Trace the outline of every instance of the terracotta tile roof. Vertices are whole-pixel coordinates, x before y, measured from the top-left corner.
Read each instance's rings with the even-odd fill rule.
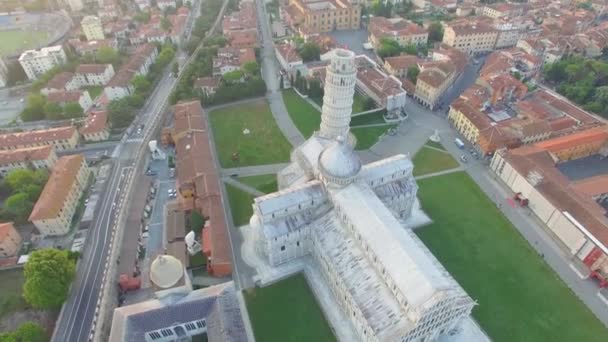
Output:
[[[4,241],[7,237],[12,231],[16,231],[15,226],[14,228],[13,222],[7,222],[3,223],[0,223],[0,242]]]
[[[585,144],[596,143],[604,143],[608,142],[608,132],[604,126],[600,128],[595,128],[548,140],[535,144],[540,148],[545,149],[551,152],[558,152],[562,150]]]
[[[88,114],[86,121],[84,126],[80,128],[80,133],[84,135],[87,134],[94,134],[103,131],[107,126],[108,112],[104,110],[100,111],[95,111]]]
[[[125,87],[129,86],[131,81],[134,77],[135,76],[135,72],[131,70],[128,70],[123,67],[117,72],[107,84],[106,87]]]
[[[462,20],[462,21],[448,23],[448,27],[454,30],[457,36],[463,35],[467,35],[484,34],[490,32],[496,32],[497,30],[493,27],[485,22],[477,21]]]
[[[274,45],[276,49],[283,58],[288,63],[292,62],[303,61],[302,60],[298,53],[296,48],[291,44],[287,43],[283,44]]]
[[[76,69],[76,73],[87,74],[103,74],[110,65],[111,64],[80,64]]]
[[[421,35],[426,34],[429,32],[422,27],[414,23],[402,18],[394,18],[390,19],[378,16],[370,18],[369,29],[370,33],[377,37],[378,39],[383,38],[390,38],[394,39],[398,37],[404,37],[412,35]]]
[[[73,183],[77,181],[76,177],[84,161],[84,156],[80,154],[65,156],[58,159],[48,180],[30,215],[29,221],[56,218],[63,207],[65,200],[73,186]]]
[[[77,90],[75,91],[61,91],[50,93],[47,97],[47,101],[51,103],[79,102],[78,101],[84,92]]]
[[[29,131],[25,132],[9,133],[0,135],[0,148],[6,148],[36,144],[47,143],[58,140],[66,140],[71,138],[76,132],[76,128],[72,126],[67,127],[63,127],[40,130]]]
[[[53,150],[53,146],[49,145],[44,145],[46,146],[41,146],[24,148],[11,150],[0,150],[0,165],[5,165],[18,162],[26,161],[45,160],[49,157]]]
[[[390,76],[385,75],[374,68],[359,68],[357,75],[357,79],[360,81],[384,101],[387,96],[400,94],[405,92],[398,80]]]
[[[194,83],[194,86],[199,88],[208,87],[212,88],[216,88],[220,85],[221,78],[217,77],[200,77],[202,78],[197,78]]]
[[[465,100],[461,98],[459,98],[450,105],[453,109],[460,112],[480,131],[484,130],[490,127],[492,122],[488,116],[484,113],[480,111]]]
[[[406,70],[412,66],[417,66],[421,60],[416,56],[410,55],[400,55],[402,56],[397,56],[385,58],[385,63],[389,65],[392,68],[396,70]]]
[[[54,89],[64,89],[68,82],[69,82],[73,79],[74,75],[73,73],[69,72],[61,72],[53,77],[52,79],[48,81],[45,87],[45,88]]]

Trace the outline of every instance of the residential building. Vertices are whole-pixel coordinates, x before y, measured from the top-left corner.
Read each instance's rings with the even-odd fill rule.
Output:
[[[93,102],[88,91],[86,90],[83,91],[77,90],[73,91],[58,91],[50,93],[47,97],[47,103],[56,103],[62,106],[71,103],[75,103],[79,104],[83,111],[83,113],[93,106]]]
[[[458,74],[456,67],[451,62],[439,61],[424,64],[417,78],[415,95],[413,95],[415,99],[432,110],[436,108],[440,103],[441,97],[450,86],[452,85]]]
[[[302,34],[309,33],[330,32],[336,30],[345,30],[358,29],[360,26],[361,8],[358,3],[344,0],[290,0],[286,11],[290,14],[293,30]]]
[[[381,39],[388,39],[397,41],[401,47],[412,44],[417,45],[426,45],[428,38],[428,31],[424,28],[414,23],[401,18],[371,17],[368,28],[370,41],[376,49],[379,48]]]
[[[140,11],[143,11],[151,7],[150,0],[135,0],[135,3],[138,7]]]
[[[110,135],[110,130],[108,118],[108,113],[105,109],[100,111],[93,111],[87,114],[87,117],[84,126],[81,127],[79,131],[81,135],[85,141],[100,141],[107,140]]]
[[[9,150],[0,150],[0,176],[3,177],[12,171],[18,169],[44,169],[51,170],[57,159],[53,146],[49,145],[45,145],[46,146],[31,147]]]
[[[175,0],[157,0],[156,3],[157,7],[162,11],[163,11],[171,7],[175,9],[177,8]]]
[[[419,68],[419,64],[422,60],[416,56],[410,55],[399,55],[401,56],[387,57],[385,59],[384,68],[392,75],[397,76],[395,77],[403,78],[407,76],[407,71],[412,67]]]
[[[496,3],[485,5],[478,10],[480,16],[481,15],[496,19],[507,17],[512,17],[519,16],[523,14],[523,8],[520,4],[508,3]]]
[[[194,83],[194,87],[200,89],[203,94],[207,96],[213,96],[220,85],[221,81],[221,77],[203,77],[201,78],[197,78]]]
[[[67,62],[67,57],[61,45],[46,47],[39,50],[27,50],[21,54],[18,60],[27,76],[31,80],[36,80],[41,75],[55,67],[63,64]]]
[[[0,257],[11,257],[16,256],[20,249],[22,240],[21,236],[11,221],[6,223],[0,223]]]
[[[86,16],[82,19],[81,24],[82,30],[87,40],[87,41],[100,40],[106,39],[105,38],[103,30],[102,22],[100,18],[95,16]]]
[[[540,143],[511,150],[502,149],[496,152],[489,167],[503,183],[521,199],[526,201],[526,205],[530,210],[547,228],[551,232],[550,236],[568,253],[570,266],[586,277],[599,278],[601,282],[608,280],[608,221],[606,217],[605,200],[608,193],[608,180],[603,172],[589,159],[580,159],[587,156],[606,157],[608,134],[605,127],[582,131],[571,135],[544,141]],[[587,171],[575,177],[564,168],[572,159],[576,159],[578,170],[583,164]]]
[[[477,22],[470,21],[467,19],[451,22],[446,24],[444,30],[443,43],[447,45],[458,49],[470,55],[492,51],[495,47],[498,34],[498,30],[491,25],[481,21]]]
[[[8,78],[8,69],[6,64],[1,55],[0,58],[0,89],[1,87],[5,87],[7,86]]]
[[[229,46],[235,48],[255,48],[259,46],[257,31],[247,30],[249,31],[234,31],[227,34],[227,37],[229,42]]]
[[[81,196],[87,185],[90,172],[83,155],[69,155],[58,159],[48,180],[30,214],[29,221],[33,223],[42,235],[50,235],[54,236],[67,234],[70,230],[73,217]]]
[[[80,86],[105,86],[112,78],[115,74],[113,66],[110,64],[80,64],[76,69],[74,77],[77,79]]]
[[[150,65],[153,63],[158,55],[158,50],[154,44],[146,43],[137,47],[133,55],[130,57],[128,62],[120,68],[118,72],[111,78],[104,88],[104,93],[110,101],[122,98],[131,95],[135,90],[131,82],[134,77],[140,75],[145,75],[148,73]]]
[[[175,146],[176,156],[176,188],[179,194],[180,207],[184,210],[189,211],[195,209],[208,219],[209,225],[203,229],[202,236],[203,252],[208,257],[207,268],[209,273],[220,277],[230,275],[232,271],[232,265],[231,248],[228,236],[226,220],[222,202],[222,193],[220,189],[219,173],[213,161],[213,151],[210,144],[204,111],[199,100],[179,103],[173,106],[174,118],[174,126],[172,130],[170,139]]]
[[[283,43],[281,44],[275,44],[275,52],[277,59],[281,65],[282,69],[288,72],[293,72],[296,66],[303,64],[303,61],[294,45],[290,43]]]
[[[21,132],[0,134],[0,150],[11,150],[23,148],[40,146],[51,145],[58,151],[73,149],[77,146],[79,139],[78,131],[72,126],[53,128]]]
[[[407,95],[405,90],[403,89],[401,81],[394,76],[385,74],[378,66],[378,65],[366,56],[362,55],[356,57],[356,64],[357,68],[356,75],[356,87],[361,91],[374,100],[378,104],[386,108],[389,117],[398,118],[401,114],[407,100]]]
[[[89,54],[96,55],[97,51],[102,47],[108,47],[113,49],[117,49],[117,43],[115,39],[106,39],[102,40],[88,41],[84,42],[77,39],[69,39],[68,43],[79,56],[83,56]]]
[[[256,62],[255,53],[254,49],[250,48],[240,48],[227,47],[218,49],[217,57],[213,58],[213,67],[212,72],[213,76],[221,76],[229,72],[239,70],[245,64],[251,62]]]
[[[48,81],[44,88],[41,89],[41,94],[48,96],[50,93],[64,91],[73,91],[79,89],[81,85],[80,84],[77,79],[74,78],[74,73],[70,72],[62,72],[57,74],[52,78]]]

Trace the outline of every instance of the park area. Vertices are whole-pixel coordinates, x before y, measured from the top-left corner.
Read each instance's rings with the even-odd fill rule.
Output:
[[[23,50],[31,49],[47,43],[48,39],[48,33],[44,31],[32,31],[11,30],[7,31],[0,31],[0,55],[5,56],[14,54]]]
[[[295,125],[305,138],[310,137],[315,131],[319,130],[321,119],[321,115],[319,111],[304,99],[303,99],[293,90],[285,90],[282,95],[290,117]],[[389,128],[394,127],[394,125],[387,125],[357,128],[356,125],[363,125],[384,123],[381,112],[377,112],[361,116],[353,117],[351,124],[351,132],[357,139],[357,145],[354,147],[358,150],[363,150],[368,149],[378,141],[379,137],[386,133]]]
[[[211,111],[209,115],[216,147],[220,163],[223,168],[228,168],[287,162],[291,151],[291,145],[281,132],[274,119],[267,102],[263,100],[259,100]]]
[[[517,231],[465,172],[456,172],[448,175],[437,176],[418,181],[420,198],[423,209],[432,219],[433,223],[416,231],[418,236],[466,291],[478,304],[473,311],[473,316],[494,341],[608,341],[608,331],[586,306],[582,303],[520,235]]]
[[[430,174],[456,168],[459,166],[458,162],[446,151],[443,148],[439,143],[433,143],[437,145],[429,145],[430,141],[429,141],[415,154],[412,160],[414,166],[413,175],[418,176]]]
[[[256,340],[270,342],[302,342],[306,341],[325,342],[337,341],[334,336],[303,275],[299,274],[264,288],[256,288],[245,290],[244,295],[249,315]]]

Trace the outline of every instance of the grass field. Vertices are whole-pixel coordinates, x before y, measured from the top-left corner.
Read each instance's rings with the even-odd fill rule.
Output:
[[[0,31],[0,55],[8,55],[27,49],[34,48],[42,44],[48,43],[48,33],[44,31]]]
[[[436,148],[443,150],[445,150],[445,148],[440,142],[436,142],[429,140],[428,140],[425,145]]]
[[[352,117],[351,120],[350,126],[352,127],[364,125],[375,124],[384,124],[386,123],[382,115],[386,112],[384,111],[377,111],[377,112],[361,115]]]
[[[291,148],[291,144],[286,139],[276,124],[266,101],[257,101],[241,105],[227,107],[210,112],[210,120],[221,166],[226,168],[277,163],[288,161]],[[232,160],[233,153],[238,153],[239,160]],[[249,129],[250,133],[246,135],[242,133],[245,129]]]
[[[100,86],[88,86],[90,87],[85,87],[86,91],[87,89],[92,100],[94,100],[101,94],[104,89],[104,87]]]
[[[226,189],[233,219],[235,227],[241,226],[249,223],[249,219],[250,219],[253,213],[252,206],[254,196],[239,189],[231,185],[226,183]]]
[[[380,126],[361,128],[351,128],[351,131],[357,139],[357,143],[355,147],[356,150],[365,150],[371,148],[374,144],[378,142],[379,137],[385,133],[389,128],[395,127],[395,125],[388,125],[384,126]]]
[[[352,113],[357,113],[365,111],[364,106],[365,102],[367,98],[367,97],[356,92],[353,98],[353,102]]]
[[[317,303],[303,275],[299,274],[267,287],[245,290],[244,295],[256,341],[275,342],[330,342],[336,340]]]
[[[253,176],[238,178],[239,182],[243,183],[255,188],[260,191],[267,194],[269,193],[276,192],[278,188],[277,181],[277,176],[274,174],[269,174],[267,175],[261,175]]]
[[[494,341],[608,341],[608,331],[535,252],[465,172],[458,172],[452,174],[428,178],[418,182],[420,189],[418,193],[424,210],[433,219],[434,223],[416,231],[425,244],[468,293],[479,305],[474,308],[473,316]]]
[[[414,156],[412,160],[414,166],[413,175],[418,176],[442,171],[455,168],[459,166],[458,162],[448,153],[439,151],[423,146]]]
[[[22,288],[24,281],[22,269],[13,269],[13,270],[0,271],[0,318],[10,313],[24,309],[28,306],[22,296]]]

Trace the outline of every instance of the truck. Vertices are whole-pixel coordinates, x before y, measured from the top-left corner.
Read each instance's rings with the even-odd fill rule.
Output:
[[[457,148],[464,149],[465,145],[461,139],[457,138],[454,140],[455,144],[459,147]]]

